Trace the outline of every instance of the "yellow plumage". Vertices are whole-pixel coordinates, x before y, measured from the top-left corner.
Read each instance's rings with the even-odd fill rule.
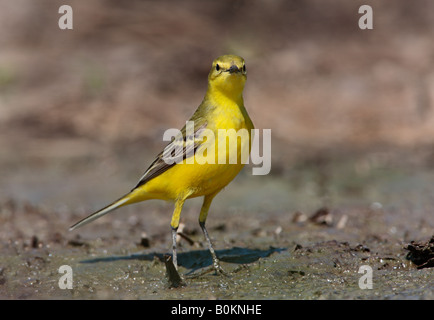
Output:
[[[180,163],[171,165],[164,162],[163,152],[158,155],[156,159],[142,177],[136,187],[123,197],[72,226],[71,230],[81,226],[115,209],[126,205],[151,199],[171,200],[175,202],[175,208],[171,221],[173,246],[173,260],[176,267],[176,235],[183,203],[190,198],[204,196],[204,201],[199,217],[199,221],[212,253],[215,270],[222,271],[205,227],[205,222],[212,199],[240,172],[244,165],[240,155],[244,152],[250,153],[253,124],[245,109],[242,95],[246,77],[245,61],[240,57],[232,55],[226,55],[215,59],[208,77],[208,89],[202,102],[190,119],[194,124],[195,138],[187,137],[188,131],[185,126],[181,131],[184,138],[183,143],[185,159]],[[200,129],[205,129],[212,133],[215,138],[203,139]],[[219,132],[226,129],[227,136],[219,138]],[[174,140],[167,146],[174,148],[179,141]],[[244,139],[236,137],[239,132],[245,133]],[[189,157],[185,150],[190,150],[195,159]],[[235,157],[236,163],[230,163],[230,155]],[[235,138],[236,143],[231,145],[229,141]],[[225,163],[221,163],[221,159],[226,159]]]

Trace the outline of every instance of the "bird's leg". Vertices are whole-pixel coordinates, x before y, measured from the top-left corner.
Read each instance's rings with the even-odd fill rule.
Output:
[[[217,257],[210,238],[209,236],[204,222],[199,222],[200,225],[206,239],[208,243],[209,250],[211,254],[213,262],[213,266],[216,272],[217,273],[221,274],[225,274],[225,273],[221,266]]]
[[[173,228],[172,226],[172,260],[174,265],[177,271],[178,268],[177,261],[176,243],[177,231],[178,228]]]
[[[171,222],[172,234],[172,249],[173,263],[177,271],[178,267],[177,262],[176,241],[178,226],[179,226],[180,216],[185,199],[180,199],[182,200],[177,200],[175,203],[175,208],[173,213]]]
[[[206,220],[209,209],[210,206],[213,199],[217,193],[214,194],[205,196],[204,199],[199,218],[199,224],[207,241],[210,253],[211,253],[212,258],[213,262],[213,266],[217,274],[225,274],[225,273],[221,266],[217,257],[210,238],[206,228],[205,225]]]

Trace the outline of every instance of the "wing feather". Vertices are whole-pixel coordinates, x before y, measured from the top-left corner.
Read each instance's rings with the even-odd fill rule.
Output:
[[[199,138],[202,130],[206,128],[207,124],[207,121],[200,121],[200,118],[199,121],[195,121],[194,133],[187,136],[186,133],[186,126],[184,126],[179,135],[174,138],[164,149],[163,151],[158,154],[156,158],[149,167],[132,190],[133,190],[143,185],[152,179],[160,175],[183,160],[195,155],[197,149],[202,143]]]

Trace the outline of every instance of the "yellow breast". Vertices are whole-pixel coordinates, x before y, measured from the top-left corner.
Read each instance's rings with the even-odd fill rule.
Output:
[[[210,118],[215,120],[208,124],[207,129],[209,134],[205,137],[201,136],[205,141],[196,151],[194,159],[186,159],[181,163],[176,165],[164,173],[148,182],[144,187],[147,193],[151,193],[161,199],[174,200],[180,197],[185,197],[188,192],[188,198],[197,197],[213,193],[225,187],[239,172],[247,162],[251,147],[251,137],[253,125],[243,106],[227,103],[225,108],[216,108],[210,116]]]

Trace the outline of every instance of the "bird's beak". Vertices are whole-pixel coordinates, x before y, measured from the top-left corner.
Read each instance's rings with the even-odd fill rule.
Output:
[[[230,73],[230,74],[238,72],[240,72],[240,69],[235,65],[230,65],[232,66],[228,69],[226,71]]]

